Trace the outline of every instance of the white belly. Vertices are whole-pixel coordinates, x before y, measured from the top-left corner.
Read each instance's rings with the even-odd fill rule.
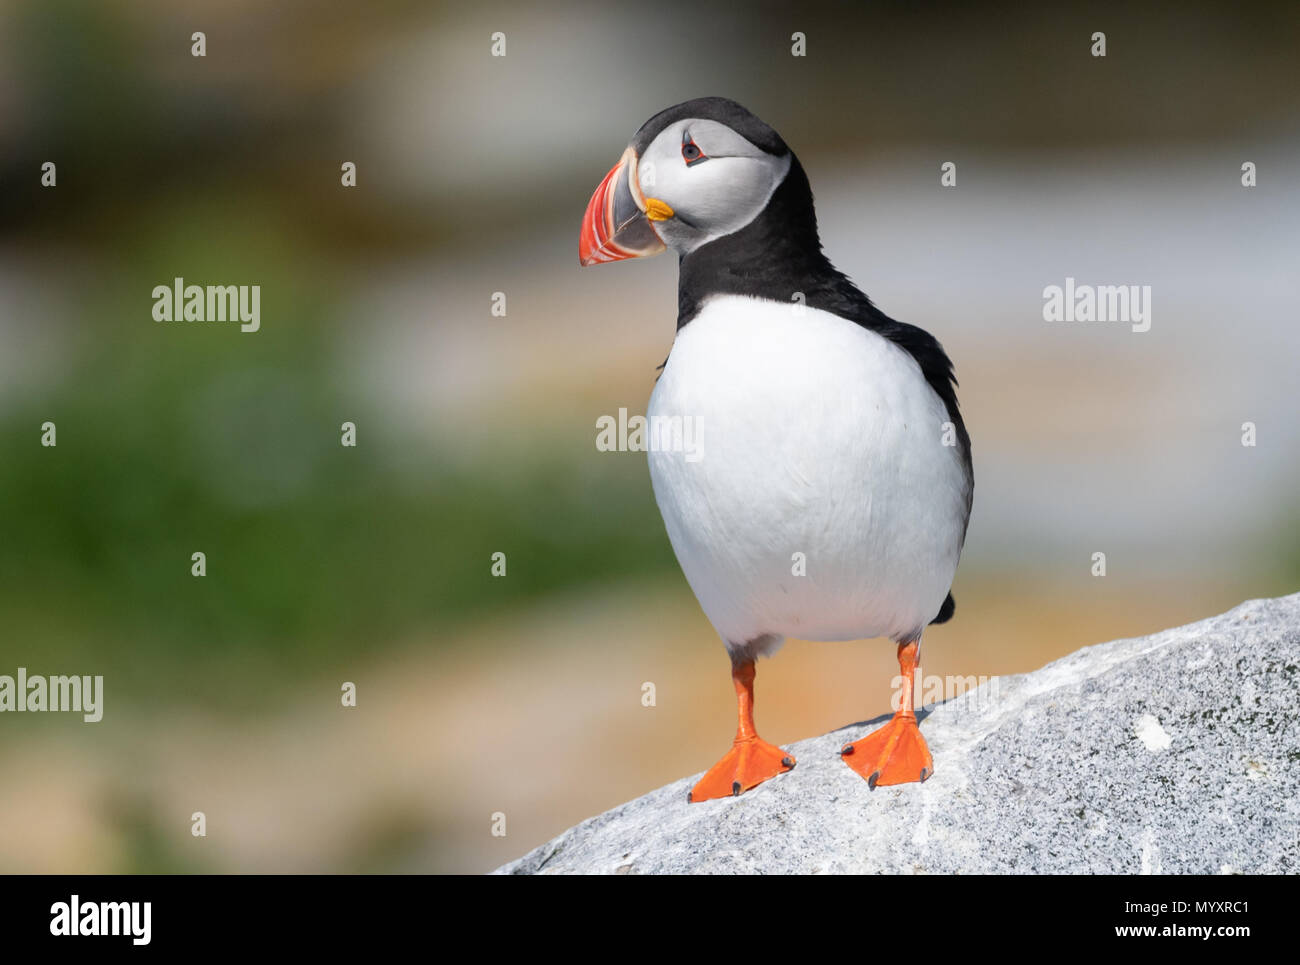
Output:
[[[901,640],[918,632],[938,613],[956,571],[966,514],[965,476],[957,447],[945,442],[946,409],[909,354],[886,339],[828,312],[736,296],[714,297],[679,334],[650,401],[648,416],[691,418],[697,433],[697,452],[651,450],[649,460],[653,489],[678,561],[707,616],[728,645],[739,646],[764,636],[838,640],[886,636]],[[807,573],[799,575],[798,554],[803,554]]]

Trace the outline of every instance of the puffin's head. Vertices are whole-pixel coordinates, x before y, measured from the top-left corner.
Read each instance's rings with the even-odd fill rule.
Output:
[[[580,235],[580,261],[583,266],[656,254],[669,246],[682,255],[746,226],[761,213],[791,168],[792,153],[774,130],[737,103],[717,96],[688,101],[655,115],[640,128],[620,160],[599,185],[588,204]]]

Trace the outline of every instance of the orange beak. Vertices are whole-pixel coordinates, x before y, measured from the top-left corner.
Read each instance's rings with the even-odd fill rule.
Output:
[[[580,264],[584,266],[653,255],[665,250],[665,246],[654,229],[646,213],[646,202],[641,193],[637,176],[637,154],[630,146],[620,160],[601,182],[589,201],[582,223],[579,246]]]

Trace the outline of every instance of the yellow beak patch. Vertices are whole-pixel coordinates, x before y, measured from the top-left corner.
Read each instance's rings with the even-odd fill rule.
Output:
[[[674,210],[666,203],[658,199],[648,197],[645,199],[646,207],[646,215],[649,220],[654,221],[662,221],[670,219],[674,216]]]

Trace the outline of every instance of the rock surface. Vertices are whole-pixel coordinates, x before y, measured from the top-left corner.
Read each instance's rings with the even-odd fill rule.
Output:
[[[798,767],[736,798],[688,805],[687,792],[698,777],[685,778],[572,828],[496,873],[1297,873],[1300,862],[1300,593],[1278,599],[1250,601],[1220,616],[1150,636],[1090,646],[1028,674],[998,679],[924,714],[921,725],[936,760],[936,773],[927,783],[870,789],[838,759],[838,748],[885,721],[884,717],[790,745]]]

